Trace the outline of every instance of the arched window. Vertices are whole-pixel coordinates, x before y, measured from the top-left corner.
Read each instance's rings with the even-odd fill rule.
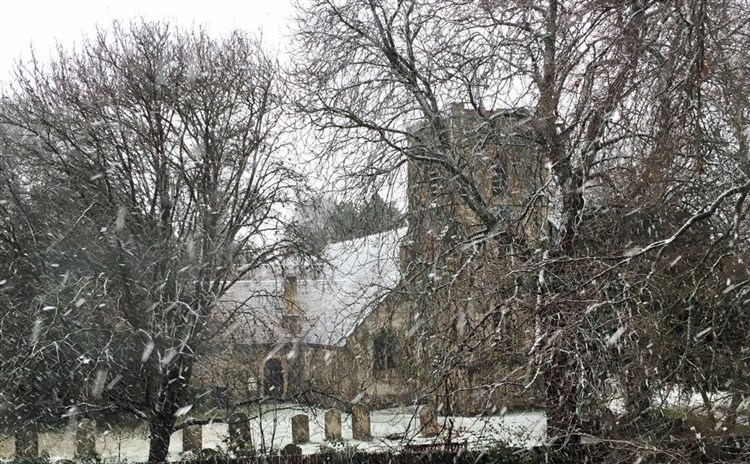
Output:
[[[373,341],[373,347],[374,361],[373,368],[375,372],[381,372],[396,369],[398,362],[398,341],[396,337],[390,333],[385,332],[376,336]]]
[[[280,360],[275,358],[271,358],[265,363],[264,370],[264,377],[265,391],[268,395],[275,396],[282,396],[284,393],[284,371],[283,366]]]

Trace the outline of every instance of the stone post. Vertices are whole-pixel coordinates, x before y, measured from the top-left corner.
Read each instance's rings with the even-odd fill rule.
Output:
[[[357,404],[352,409],[352,431],[353,439],[358,440],[369,440],[371,436],[370,413],[367,407],[362,405]]]
[[[300,447],[292,443],[288,444],[282,448],[280,454],[283,456],[292,456],[301,455],[302,451]]]
[[[305,443],[309,441],[309,420],[307,415],[303,414],[299,414],[291,417],[292,433],[292,440],[294,444]]]
[[[429,405],[424,405],[419,410],[419,418],[421,434],[425,437],[434,437],[438,435],[440,431],[440,427],[435,409]]]
[[[228,419],[229,437],[229,446],[237,455],[241,455],[252,448],[252,442],[251,429],[246,415],[242,413],[236,412],[231,415]]]
[[[192,426],[187,426],[182,429],[182,448],[183,452],[193,451],[197,451],[201,450],[203,446],[202,439],[202,425],[190,425]]]
[[[86,460],[94,458],[97,456],[96,447],[96,440],[97,434],[96,427],[96,423],[92,420],[84,418],[77,425],[75,436],[75,458],[78,460]]]
[[[328,440],[337,440],[342,438],[342,425],[341,412],[336,409],[329,409],[324,413],[325,439]]]
[[[22,428],[15,433],[15,456],[16,460],[25,459],[36,459],[38,456],[38,432],[30,428]]]

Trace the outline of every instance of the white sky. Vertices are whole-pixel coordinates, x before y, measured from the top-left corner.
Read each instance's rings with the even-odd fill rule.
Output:
[[[251,33],[262,31],[264,43],[271,49],[278,49],[287,34],[293,10],[289,0],[63,0],[9,0],[3,3],[3,11],[0,15],[0,79],[6,80],[15,61],[19,58],[28,57],[31,43],[37,51],[39,57],[46,57],[57,42],[69,47],[79,40],[84,34],[93,32],[97,25],[106,26],[116,19],[127,20],[142,17],[149,20],[167,20],[182,26],[202,25],[215,34],[222,34],[238,28]]]

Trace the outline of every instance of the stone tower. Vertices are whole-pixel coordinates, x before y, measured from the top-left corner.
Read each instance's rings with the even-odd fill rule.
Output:
[[[546,170],[535,144],[529,110],[519,109],[477,111],[456,103],[441,122],[442,135],[420,125],[413,129],[415,155],[408,166],[408,230],[401,255],[409,264],[407,272],[414,317],[420,318],[416,351],[421,352],[425,370],[441,355],[460,361],[445,381],[452,383],[442,390],[460,392],[448,398],[437,398],[437,402],[450,405],[457,411],[481,410],[475,399],[488,396],[477,392],[474,387],[502,382],[517,383],[519,379],[508,379],[506,374],[518,367],[533,329],[518,308],[509,304],[514,290],[519,284],[514,277],[508,277],[509,260],[513,254],[525,252],[533,247],[533,242],[544,235],[543,199],[539,194],[546,176]],[[474,188],[482,200],[503,223],[488,233],[487,227],[467,205],[466,184]],[[456,182],[457,171],[469,183]],[[434,160],[436,153],[451,166]],[[500,396],[511,396],[509,391],[494,392]],[[485,343],[463,343],[482,339]]]

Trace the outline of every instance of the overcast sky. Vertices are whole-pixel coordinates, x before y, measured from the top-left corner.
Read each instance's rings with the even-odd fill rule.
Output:
[[[220,34],[236,29],[254,32],[262,30],[265,44],[277,49],[287,31],[292,13],[291,0],[206,0],[202,1],[188,0],[15,0],[4,2],[0,22],[0,78],[5,79],[15,60],[21,57],[28,57],[31,43],[38,52],[39,56],[47,56],[57,41],[68,46],[80,40],[83,34],[92,32],[97,24],[106,26],[116,19],[127,20],[142,17],[149,20],[166,19],[184,26],[196,24],[204,25],[213,33]]]

